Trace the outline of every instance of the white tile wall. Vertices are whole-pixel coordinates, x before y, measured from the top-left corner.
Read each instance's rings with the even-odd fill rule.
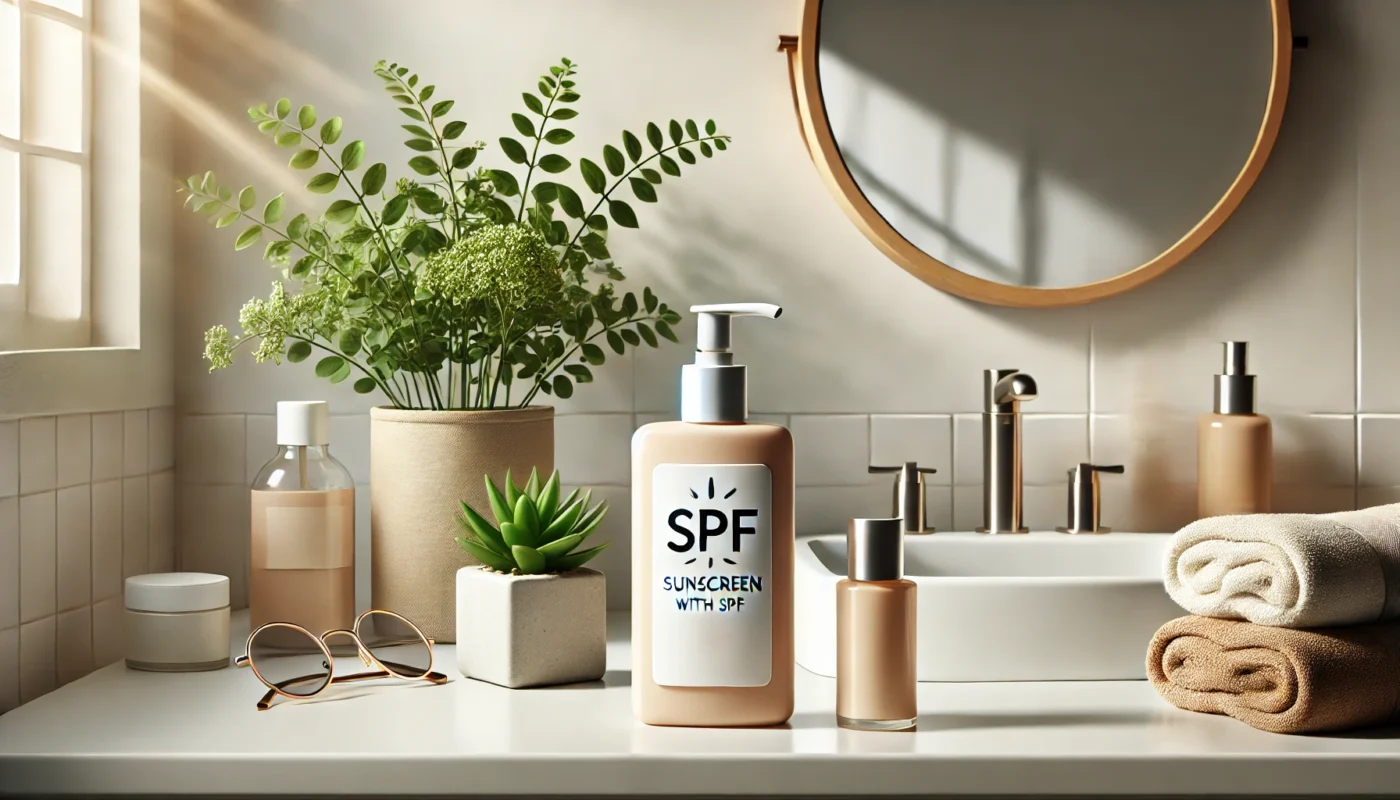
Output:
[[[123,576],[151,570],[169,571],[175,564],[173,410],[169,407],[131,412],[34,417],[0,422],[0,714],[119,658]]]
[[[822,186],[794,129],[782,64],[769,47],[732,47],[737,37],[758,43],[793,25],[788,4],[714,0],[704,26],[670,3],[626,6],[636,48],[579,43],[575,10],[536,20],[525,5],[476,2],[501,25],[529,21],[536,39],[509,52],[425,54],[419,68],[473,103],[474,124],[499,126],[518,101],[494,76],[534,73],[542,53],[586,48],[599,106],[626,110],[659,91],[712,115],[737,137],[732,152],[679,181],[637,234],[609,241],[634,288],[647,284],[675,305],[750,297],[783,302],[787,313],[778,321],[747,320],[735,334],[741,360],[749,365],[753,418],[787,425],[795,432],[799,532],[837,532],[847,517],[890,513],[890,479],[865,474],[868,463],[914,460],[936,467],[928,496],[931,522],[941,529],[969,529],[981,523],[981,369],[1016,365],[1037,377],[1041,395],[1025,407],[1026,522],[1041,529],[1063,523],[1066,470],[1079,461],[1126,465],[1127,474],[1103,476],[1104,522],[1122,530],[1172,530],[1195,515],[1195,416],[1209,408],[1222,339],[1250,339],[1262,410],[1274,416],[1279,509],[1331,510],[1400,499],[1400,372],[1392,352],[1400,331],[1396,307],[1400,243],[1400,51],[1392,43],[1400,8],[1393,0],[1294,0],[1293,25],[1311,44],[1295,54],[1289,104],[1274,154],[1254,189],[1221,231],[1186,262],[1155,282],[1120,298],[1079,308],[1022,311],[969,304],[927,287],[890,263],[851,225]],[[196,346],[206,326],[231,320],[246,297],[266,291],[266,272],[253,256],[232,253],[226,232],[190,223],[176,244],[187,254],[175,329],[184,346],[176,364],[177,531],[184,567],[243,574],[247,531],[246,484],[273,450],[272,402],[279,397],[328,397],[334,410],[335,452],[355,473],[364,510],[367,408],[377,400],[314,380],[307,365],[254,366],[245,359],[230,371],[210,376]],[[676,416],[679,365],[690,359],[690,347],[673,346],[612,359],[558,411],[556,461],[569,481],[599,484],[616,502],[607,528],[615,544],[599,563],[610,574],[609,602],[627,603],[628,441],[635,426]],[[225,32],[212,28],[190,33],[201,50],[182,77],[195,95],[228,99],[228,75],[238,75],[238,97],[317,92],[303,75],[241,69]],[[93,583],[106,585],[95,564],[112,531],[99,529],[98,507],[122,502],[99,482],[120,477],[123,427],[92,417]],[[391,15],[372,13],[338,22],[336,42],[371,36],[385,47],[414,48],[420,34]],[[186,172],[235,162],[219,143],[190,132],[178,152]],[[649,57],[706,59],[716,67],[702,75],[638,74],[634,64]],[[19,459],[6,457],[4,443],[23,438],[14,423],[0,423],[0,498],[20,492]],[[353,50],[320,44],[314,55],[358,83],[362,66]],[[397,129],[366,111],[357,116],[372,144],[398,148]],[[602,116],[574,127],[581,140],[602,143],[622,118]],[[237,102],[212,104],[231,129],[244,127]],[[94,656],[102,664],[99,631],[105,593],[94,591]],[[157,467],[158,410],[147,413],[152,471]],[[277,26],[286,15],[249,13],[255,25]],[[677,328],[683,342],[695,331],[690,318]],[[4,548],[4,501],[0,499],[0,548]],[[490,69],[461,69],[489,56]],[[365,553],[363,518],[356,545]]]

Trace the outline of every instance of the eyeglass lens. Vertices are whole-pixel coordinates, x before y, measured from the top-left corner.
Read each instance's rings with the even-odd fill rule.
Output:
[[[432,655],[429,643],[411,626],[395,615],[371,610],[358,622],[356,632],[367,649],[394,674],[407,678],[418,678],[428,674],[432,663]]]
[[[309,696],[321,690],[331,679],[332,669],[319,640],[301,629],[282,625],[272,625],[259,630],[249,643],[249,658],[259,675],[266,681],[289,695]]]

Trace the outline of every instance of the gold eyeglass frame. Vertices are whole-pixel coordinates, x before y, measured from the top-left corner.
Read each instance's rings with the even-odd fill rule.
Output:
[[[401,615],[387,610],[370,609],[357,616],[353,629],[334,629],[317,636],[303,626],[287,622],[271,622],[263,624],[249,634],[245,647],[245,654],[235,660],[235,667],[250,667],[261,683],[268,687],[268,692],[256,703],[259,711],[269,710],[277,694],[299,700],[318,695],[334,684],[339,684],[389,678],[411,681],[425,681],[440,685],[448,681],[447,675],[433,671],[435,656],[433,651],[434,639],[425,635],[418,626]],[[320,674],[303,676],[276,683],[271,682],[260,673],[250,656],[253,639],[262,631],[277,627],[289,628],[303,633],[318,645],[324,657],[328,670],[324,677]],[[430,659],[427,671],[420,675],[404,674],[409,669],[401,665],[381,660],[365,645],[358,632],[362,622],[372,614],[382,614],[390,616],[408,625],[427,647]],[[334,636],[346,636],[354,642],[361,662],[367,667],[377,668],[372,671],[341,676],[334,676],[334,658],[327,642]],[[309,681],[321,678],[322,684],[310,693],[294,694],[284,690],[288,686]]]

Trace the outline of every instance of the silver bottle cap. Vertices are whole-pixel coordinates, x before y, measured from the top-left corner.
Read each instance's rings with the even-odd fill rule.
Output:
[[[1238,341],[1223,342],[1224,354],[1224,373],[1215,376],[1214,402],[1214,411],[1218,414],[1254,414],[1256,407],[1256,376],[1247,373],[1248,342]]]
[[[903,520],[899,518],[879,519],[849,519],[848,530],[848,578],[857,581],[890,581],[903,579],[903,566]]]

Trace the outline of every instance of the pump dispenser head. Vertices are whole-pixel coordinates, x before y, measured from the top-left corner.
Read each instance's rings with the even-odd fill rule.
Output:
[[[735,363],[732,348],[732,319],[737,316],[760,316],[776,320],[783,311],[778,305],[761,303],[735,303],[691,306],[690,311],[698,315],[696,363],[682,366],[682,422],[703,423],[741,423],[747,419],[747,367]]]
[[[1247,373],[1248,342],[1239,341],[1223,342],[1224,352],[1224,372],[1215,376],[1214,411],[1218,414],[1254,414],[1256,406],[1256,376]]]

